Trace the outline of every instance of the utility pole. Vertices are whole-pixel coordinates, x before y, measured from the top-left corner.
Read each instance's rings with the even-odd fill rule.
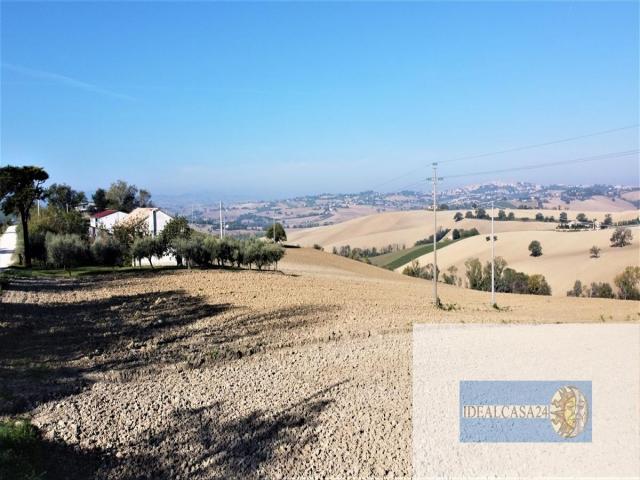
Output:
[[[494,203],[492,200],[491,205],[491,271],[492,293],[492,306],[496,304],[495,295],[495,247],[494,224]]]
[[[224,234],[223,227],[222,206],[222,202],[220,200],[219,207],[219,214],[220,232],[220,238],[223,238]]]
[[[428,181],[432,181],[433,193],[433,206],[434,222],[433,245],[433,287],[434,305],[438,307],[439,301],[437,291],[437,182],[444,179],[437,176],[437,163],[433,162],[433,176],[427,179]]]

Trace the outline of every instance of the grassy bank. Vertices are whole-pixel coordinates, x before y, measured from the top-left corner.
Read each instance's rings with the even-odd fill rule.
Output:
[[[33,267],[32,269],[18,266],[13,266],[8,268],[3,272],[3,276],[8,277],[21,277],[25,278],[38,277],[78,277],[109,274],[122,274],[148,272],[156,272],[179,269],[183,269],[185,267],[169,266],[156,266],[153,270],[150,266],[134,267],[117,267],[115,268],[103,266],[87,266],[74,268],[68,271],[64,269],[56,268]]]

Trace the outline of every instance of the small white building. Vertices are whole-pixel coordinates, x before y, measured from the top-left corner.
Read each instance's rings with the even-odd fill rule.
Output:
[[[126,222],[133,222],[142,221],[147,226],[149,234],[155,237],[160,234],[166,225],[172,218],[170,215],[158,208],[152,207],[141,207],[133,210],[126,218]]]
[[[129,215],[124,212],[113,210],[105,210],[94,214],[90,215],[90,235],[95,238],[99,231],[105,231],[109,233],[112,233],[114,225],[126,219]]]

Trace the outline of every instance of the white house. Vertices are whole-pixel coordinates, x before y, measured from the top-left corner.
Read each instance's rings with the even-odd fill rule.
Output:
[[[132,222],[143,221],[147,227],[150,235],[155,236],[159,235],[170,220],[173,218],[165,212],[158,208],[152,207],[154,208],[147,207],[143,208],[141,207],[133,210],[126,218],[126,222]]]
[[[133,210],[127,217],[126,222],[142,222],[148,229],[148,233],[152,236],[158,236],[172,218],[170,215],[158,208],[141,207]],[[154,257],[152,260],[155,265],[175,265],[177,260],[171,255],[166,255],[160,258]]]
[[[112,210],[104,210],[104,211],[96,213],[90,216],[90,236],[95,237],[98,232],[102,230],[111,233],[115,225],[128,217],[128,214],[120,211]]]

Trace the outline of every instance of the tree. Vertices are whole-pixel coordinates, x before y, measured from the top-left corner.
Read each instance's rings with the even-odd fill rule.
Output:
[[[600,283],[596,282],[592,282],[590,287],[588,289],[588,295],[593,298],[615,298],[612,287],[609,283],[603,282]]]
[[[91,253],[94,260],[98,265],[115,267],[114,266],[122,265],[124,257],[124,247],[112,236],[98,237],[91,246]]]
[[[580,222],[587,222],[588,220],[587,216],[583,213],[579,213],[576,217],[576,220]]]
[[[49,205],[57,209],[64,211],[68,211],[72,210],[86,202],[86,198],[85,193],[74,190],[67,184],[60,184],[54,183],[45,191],[45,196]]]
[[[534,240],[529,244],[528,249],[531,253],[531,256],[537,257],[542,255],[542,248],[540,242],[536,240]]]
[[[614,283],[618,289],[618,297],[621,299],[636,300],[640,300],[640,292],[639,288],[640,280],[640,266],[629,266],[620,274],[615,277]]]
[[[463,214],[460,212],[456,212],[453,218],[455,222],[461,221],[463,218]]]
[[[515,215],[514,212],[509,212],[508,217],[507,215],[507,220],[512,221],[516,220],[515,219]]]
[[[466,211],[465,214],[465,218],[473,218],[473,212],[469,211]]]
[[[603,225],[610,226],[612,225],[612,215],[610,214],[605,214],[604,220],[603,221]]]
[[[22,228],[25,263],[26,267],[30,268],[32,264],[32,259],[29,238],[28,222],[30,217],[30,210],[34,202],[43,198],[44,194],[43,184],[49,177],[46,171],[40,167],[32,166],[14,167],[16,166],[7,166],[0,168],[0,206],[5,214],[18,213],[20,216]]]
[[[601,249],[598,246],[594,245],[589,250],[591,258],[599,258]]]
[[[572,289],[568,291],[567,292],[567,296],[580,297],[582,296],[583,292],[583,288],[582,284],[580,280],[576,280]]]
[[[46,239],[47,262],[57,267],[61,267],[68,271],[73,267],[80,265],[85,262],[88,256],[87,246],[78,235],[59,235],[48,233]]]
[[[268,227],[266,233],[266,238],[272,239],[277,243],[282,241],[286,241],[287,239],[286,233],[283,226],[279,223],[275,223],[275,225],[273,224]],[[275,230],[275,239],[274,236],[274,228]]]
[[[148,190],[142,189],[140,189],[136,200],[136,206],[139,207],[153,207],[153,203],[151,200],[151,194]]]
[[[106,191],[102,188],[98,188],[92,196],[92,199],[95,206],[95,211],[100,212],[106,210],[108,205],[108,201],[106,195]]]
[[[138,194],[138,190],[136,186],[127,184],[124,180],[118,180],[110,185],[110,186],[106,193],[106,196],[108,207],[116,210],[120,210],[129,213],[138,206],[136,199]]]
[[[182,257],[177,254],[173,246],[173,242],[178,238],[190,238],[193,231],[189,225],[187,219],[181,215],[171,219],[165,226],[160,234],[160,238],[167,251],[175,256],[178,267],[182,265]]]
[[[476,218],[480,219],[484,219],[489,217],[488,216],[485,209],[481,207],[477,207],[479,208],[476,208]]]
[[[546,280],[544,276],[540,274],[534,274],[528,277],[527,288],[529,294],[540,295],[551,295],[551,289]]]
[[[617,227],[612,235],[610,239],[611,243],[611,246],[618,247],[623,247],[627,245],[630,245],[633,238],[632,234],[631,229],[624,227]]]
[[[536,213],[535,218],[536,221],[544,221],[544,216],[541,212],[537,212],[539,213]]]
[[[468,279],[469,288],[478,290],[482,288],[483,275],[482,274],[482,266],[480,262],[477,258],[470,258],[465,261],[466,273],[467,281]]]
[[[561,223],[567,223],[568,221],[568,217],[566,212],[561,212],[559,216],[559,219]]]
[[[528,277],[525,273],[517,271],[511,268],[505,268],[499,285],[499,290],[508,293],[521,293],[523,294],[528,293]]]
[[[113,236],[124,246],[125,251],[128,251],[136,239],[148,235],[148,227],[144,218],[138,218],[119,222],[114,225],[112,229]]]
[[[165,247],[158,237],[145,236],[135,239],[131,248],[131,254],[140,264],[141,258],[147,258],[151,267],[154,268],[152,262],[152,257],[162,257],[165,251]]]
[[[503,221],[507,220],[507,216],[504,209],[500,209],[498,213],[498,220]]]

